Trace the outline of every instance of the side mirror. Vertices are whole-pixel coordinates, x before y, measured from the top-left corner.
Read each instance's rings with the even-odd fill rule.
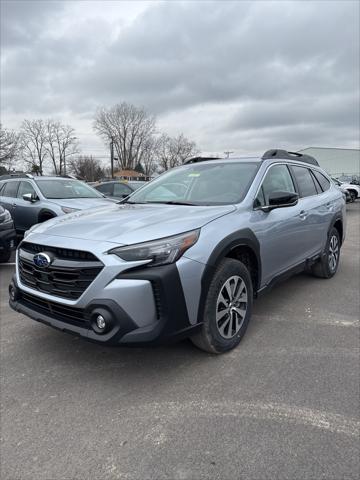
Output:
[[[269,196],[269,201],[268,205],[261,208],[263,211],[268,212],[274,209],[279,208],[283,208],[293,206],[297,204],[299,198],[298,194],[293,192],[279,191],[274,191]]]
[[[33,194],[29,193],[22,195],[23,200],[27,201],[31,203],[33,203],[38,200],[37,196]]]

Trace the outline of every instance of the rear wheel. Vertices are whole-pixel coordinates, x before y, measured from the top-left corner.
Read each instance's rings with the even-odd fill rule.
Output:
[[[199,348],[208,352],[217,354],[226,352],[234,348],[238,345],[245,333],[251,316],[253,297],[253,291],[250,273],[244,264],[237,260],[225,258],[220,264],[216,270],[211,282],[206,299],[205,304],[203,318],[203,325],[200,332],[191,338],[192,342]]]
[[[324,254],[322,256],[320,261],[315,264],[312,268],[312,273],[316,276],[322,278],[330,278],[335,275],[338,268],[340,256],[340,238],[338,230],[333,227],[329,234]]]
[[[352,189],[352,191],[349,191],[350,195],[350,201],[353,202],[355,201],[357,197],[356,192],[355,193]]]

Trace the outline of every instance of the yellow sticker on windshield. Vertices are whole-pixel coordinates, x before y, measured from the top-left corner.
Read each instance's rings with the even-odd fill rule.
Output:
[[[200,173],[191,173],[187,176],[192,177],[196,177],[200,176]]]

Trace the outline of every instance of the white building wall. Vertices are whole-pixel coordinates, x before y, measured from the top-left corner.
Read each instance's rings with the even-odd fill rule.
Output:
[[[358,149],[325,148],[317,147],[310,147],[300,150],[298,152],[313,156],[319,163],[321,167],[331,175],[352,174],[360,175],[360,150]]]

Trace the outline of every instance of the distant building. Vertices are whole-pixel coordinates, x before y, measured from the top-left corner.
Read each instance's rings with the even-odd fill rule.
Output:
[[[114,172],[114,177],[120,180],[125,180],[132,181],[136,180],[137,181],[147,181],[151,178],[142,173],[134,170],[121,170]]]
[[[309,154],[317,160],[322,168],[330,174],[335,176],[338,175],[360,175],[360,149],[354,149],[332,148],[313,147],[309,147],[298,151],[301,153]]]

